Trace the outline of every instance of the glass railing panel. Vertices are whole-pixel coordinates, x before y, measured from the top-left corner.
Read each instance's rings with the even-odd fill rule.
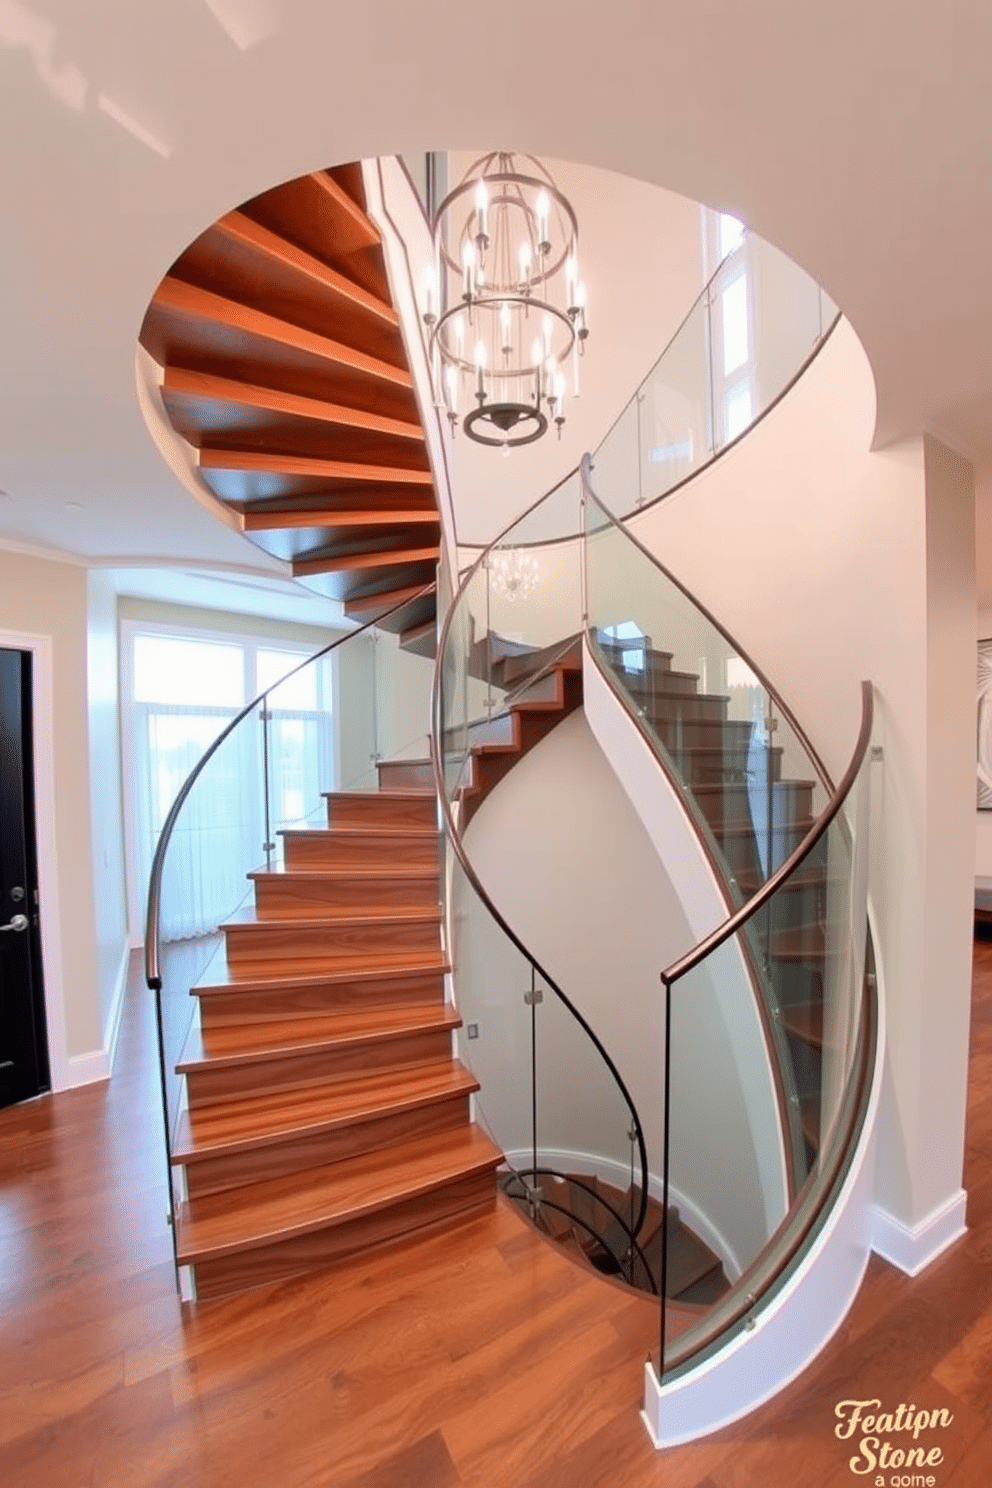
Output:
[[[822,321],[821,292],[815,281],[777,248],[754,235],[748,235],[745,247],[750,294],[749,311],[753,337],[753,380],[755,417],[772,403],[788,385],[813,352],[832,320],[832,314],[825,327]]]
[[[775,824],[783,809],[784,789],[779,778],[782,755],[775,740],[778,710],[744,658],[714,624],[591,497],[587,506],[586,586],[590,645],[684,796],[699,830],[738,903],[760,885],[774,868]]]
[[[737,1278],[757,1259],[784,1217],[788,1202],[783,1164],[778,1099],[762,1023],[756,1004],[748,946],[734,937],[672,987],[668,1117],[669,1175],[665,1326],[669,1347],[703,1319],[699,1308],[710,1309],[721,1301]]]
[[[457,971],[457,1006],[463,1023],[457,1037],[459,1057],[478,1079],[481,1087],[475,1098],[476,1118],[506,1155],[511,1170],[519,1166],[532,1166],[531,1014],[523,995],[530,985],[531,964],[486,909],[456,856],[451,852],[450,881],[450,924],[452,961]]]
[[[595,457],[596,467],[603,482],[603,490],[623,492],[630,496],[631,506],[637,506],[646,493],[642,487],[642,446],[638,397],[636,393],[634,398],[627,404],[596,450]]]
[[[746,1322],[811,1242],[816,1219],[843,1176],[863,1108],[872,1041],[873,1011],[864,998],[868,969],[867,887],[870,832],[870,752],[866,749],[840,811],[768,898],[748,915],[739,929],[672,984],[672,1058],[667,1110],[671,1181],[676,1207],[686,1182],[697,1185],[687,1196],[712,1233],[723,1235],[733,1262],[726,1277],[733,1285],[712,1297],[708,1313],[692,1320],[679,1311],[680,1295],[669,1291],[673,1305],[662,1322],[665,1370],[696,1365]],[[739,1075],[735,1083],[718,1067],[721,1046],[730,1050]],[[714,1153],[697,1151],[709,1131],[721,1133],[724,1145]],[[724,1106],[705,1115],[695,1107],[700,1089]],[[729,1182],[734,1202],[725,1205],[724,1180]],[[735,1176],[727,1179],[728,1160]]]
[[[626,516],[672,491],[704,466],[760,418],[792,382],[835,322],[837,307],[813,280],[776,248],[748,232],[738,247],[725,257],[658,360],[596,450],[597,488],[607,507],[617,516]]]
[[[286,833],[327,825],[327,795],[336,788],[376,788],[377,743],[374,698],[374,650],[367,630],[344,638],[277,681],[240,716],[219,710],[216,719],[196,718],[195,750],[190,754],[191,734],[169,720],[176,741],[172,756],[163,750],[157,819],[151,823],[156,850],[148,903],[145,951],[146,979],[156,992],[164,1118],[168,1148],[171,1153],[183,1101],[183,1083],[176,1069],[187,1046],[196,1054],[198,1001],[190,992],[198,981],[226,977],[225,923],[254,912],[254,874],[280,867]],[[371,774],[371,783],[352,786]]]
[[[605,1275],[618,1276],[647,1292],[653,1291],[649,1273],[657,1277],[661,1208],[655,1200],[641,1208],[642,1170],[640,1133],[625,1097],[602,1053],[541,971],[511,940],[480,898],[457,857],[451,867],[451,931],[461,1028],[458,1037],[459,1056],[481,1083],[475,1099],[476,1118],[506,1155],[502,1182],[507,1195],[544,1232]],[[631,1244],[632,1230],[642,1220],[643,1256]]]
[[[617,1277],[650,1293],[657,1286],[657,1239],[661,1226],[661,1205],[654,1199],[642,1200],[642,1172],[639,1133],[630,1108],[610,1066],[575,1015],[547,987],[540,976],[532,975],[523,996],[537,999],[527,1008],[531,1016],[536,1070],[534,1109],[536,1119],[537,1181],[549,1212],[543,1216],[546,1230],[571,1250],[579,1252],[599,1273]],[[597,1002],[602,990],[574,983],[569,989],[578,1008],[591,996]]]
[[[330,656],[318,659],[269,689],[262,712],[264,761],[268,774],[268,840],[278,859],[282,856],[282,832],[295,827],[322,825],[326,822],[326,793],[333,789],[334,776],[333,699],[333,664]]]
[[[636,504],[651,500],[674,488],[710,459],[713,452],[708,304],[698,300],[638,392],[639,468]],[[614,472],[612,464],[605,473],[611,489],[634,492],[633,483],[623,484],[622,472]],[[595,453],[598,467],[611,435]]]

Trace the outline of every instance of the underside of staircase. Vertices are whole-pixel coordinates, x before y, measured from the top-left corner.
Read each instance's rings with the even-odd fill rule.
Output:
[[[160,367],[164,416],[191,448],[191,461],[202,484],[233,513],[249,540],[289,564],[294,578],[343,604],[346,616],[364,622],[399,604],[386,624],[413,643],[435,628],[434,582],[441,530],[426,443],[377,227],[366,214],[360,164],[355,163],[297,178],[248,201],[213,224],[180,255],[155,293],[142,325],[140,343]]]
[[[225,944],[192,992],[199,1006],[179,1064],[187,1095],[172,1153],[187,1195],[176,1218],[178,1261],[192,1268],[199,1300],[296,1274],[446,1222],[495,1202],[499,1150],[470,1120],[469,1099],[478,1084],[451,1052],[458,1014],[445,1000],[438,889],[439,860],[434,791],[425,787],[328,796],[328,827],[284,833],[285,863],[253,873],[255,903],[222,926]]]

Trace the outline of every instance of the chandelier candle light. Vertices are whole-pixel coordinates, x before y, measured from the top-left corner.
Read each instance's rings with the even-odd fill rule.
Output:
[[[585,290],[578,271],[578,230],[574,211],[545,168],[534,157],[494,151],[474,162],[459,185],[441,202],[433,222],[434,265],[425,278],[423,318],[429,330],[435,401],[445,411],[453,434],[460,419],[466,435],[478,443],[509,449],[538,440],[554,422],[560,437],[565,418],[566,395],[579,396],[579,358],[588,335]]]

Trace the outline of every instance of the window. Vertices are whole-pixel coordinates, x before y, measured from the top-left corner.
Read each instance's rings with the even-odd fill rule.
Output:
[[[737,217],[703,208],[703,269],[709,276],[709,353],[712,396],[710,442],[716,452],[746,430],[753,420],[755,404],[755,369],[751,249],[743,225]]]
[[[278,830],[318,818],[323,811],[323,791],[332,788],[332,671],[329,657],[280,680],[312,655],[312,648],[275,646],[258,638],[179,631],[140,622],[123,622],[122,686],[129,894],[133,924],[143,924],[144,902],[153,856],[171,806],[188,775],[210,745],[252,698],[267,690],[265,712],[239,725],[209,760],[177,818],[163,879],[161,934],[168,940],[210,933],[251,893],[246,874],[266,861],[266,840],[279,849]]]

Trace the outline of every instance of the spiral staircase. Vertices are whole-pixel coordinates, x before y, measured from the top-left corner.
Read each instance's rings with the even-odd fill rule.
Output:
[[[440,806],[449,845],[471,875],[464,834],[481,806],[517,763],[583,705],[584,678],[594,666],[653,750],[710,866],[770,1054],[792,1228],[778,1250],[774,1278],[800,1249],[817,1203],[849,1162],[867,1086],[871,1036],[867,1023],[858,1035],[859,1073],[842,1142],[823,1152],[824,1004],[836,954],[827,924],[835,869],[827,838],[855,777],[854,766],[836,792],[821,770],[796,771],[795,753],[765,742],[762,812],[755,812],[754,722],[732,715],[729,696],[708,688],[655,630],[634,646],[615,637],[619,613],[545,641],[515,645],[472,615],[460,671],[499,699],[479,717],[454,716],[435,698],[435,761],[382,763],[378,791],[328,793],[326,825],[284,833],[281,859],[251,873],[254,902],[222,925],[223,943],[191,992],[197,1010],[174,1065],[183,1085],[177,1123],[165,1116],[174,1183],[176,1256],[201,1300],[277,1280],[478,1212],[496,1203],[503,1151],[472,1119],[479,1081],[451,1046],[462,1019],[444,991],[451,968],[450,936],[442,936]],[[140,344],[158,366],[162,415],[188,447],[190,478],[225,507],[245,534],[360,623],[394,630],[405,648],[432,654],[442,620],[436,686],[443,675],[471,573],[442,616],[437,613],[438,501],[379,231],[367,211],[360,165],[342,166],[288,182],[228,213],[181,254],[152,298]],[[648,1165],[643,1132],[621,1076],[587,1020],[529,954],[476,883],[483,902],[531,965],[538,978],[575,1018],[612,1072],[630,1112],[631,1184],[622,1192],[603,1179],[542,1167],[535,1133],[532,1165],[512,1167],[505,1190],[546,1234],[584,1264],[662,1297],[660,1374],[667,1364],[666,1339],[687,1335],[708,1346],[704,1317],[729,1294],[721,1262],[681,1219],[665,1185]],[[763,1250],[735,1281],[720,1326],[733,1326],[751,1309],[767,1255]]]

